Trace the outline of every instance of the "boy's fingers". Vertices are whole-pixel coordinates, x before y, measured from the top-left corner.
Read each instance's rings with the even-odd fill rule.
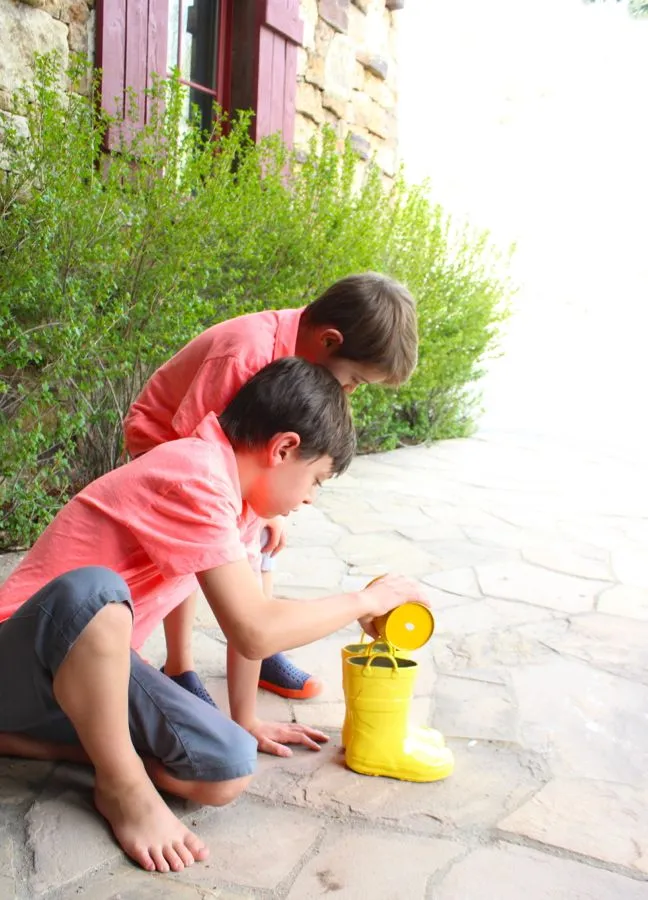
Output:
[[[298,736],[299,743],[303,744],[310,749],[316,751],[320,751],[322,746],[314,740],[304,733],[303,733]]]
[[[329,742],[329,736],[323,732],[320,731],[309,726],[303,726],[304,733],[315,740],[321,742]]]
[[[278,742],[272,741],[268,739],[262,743],[264,744],[260,748],[263,752],[282,757],[290,757],[293,755],[290,748]]]

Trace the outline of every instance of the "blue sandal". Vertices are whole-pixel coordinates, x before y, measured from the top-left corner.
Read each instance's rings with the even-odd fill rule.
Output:
[[[218,708],[195,671],[187,671],[179,675],[167,676],[178,685],[190,693],[217,709]],[[160,671],[164,672],[164,666]]]
[[[319,679],[296,667],[283,653],[279,653],[262,661],[259,687],[289,699],[310,699],[320,694],[323,688],[323,683]]]

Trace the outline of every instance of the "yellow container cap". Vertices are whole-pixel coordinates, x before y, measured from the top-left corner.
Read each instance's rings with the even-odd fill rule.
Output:
[[[384,625],[380,630],[383,638],[396,648],[403,650],[415,650],[423,646],[432,636],[434,629],[434,619],[430,610],[422,604],[415,602],[407,602],[394,609],[384,617]]]

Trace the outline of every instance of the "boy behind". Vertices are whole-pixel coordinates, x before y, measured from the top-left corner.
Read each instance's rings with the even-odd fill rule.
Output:
[[[133,458],[166,441],[188,436],[210,411],[219,415],[246,381],[267,364],[282,357],[295,355],[328,368],[348,393],[363,383],[401,384],[410,377],[417,360],[417,321],[414,301],[404,286],[384,275],[370,272],[343,277],[305,308],[258,312],[217,324],[196,337],[153,374],[128,413],[124,425],[126,448]],[[196,598],[193,594],[183,606],[176,607],[165,625],[167,656],[164,671],[186,689],[213,703],[195,671],[192,649],[192,635]],[[294,700],[317,696],[322,687],[319,681],[292,664],[282,653],[263,661],[260,686]],[[285,546],[282,520],[276,519],[250,529],[250,555],[262,572],[265,593],[272,595],[272,556]],[[264,525],[268,526],[261,542],[260,536]],[[261,543],[265,552],[259,561]]]
[[[370,628],[370,619],[411,598],[422,599],[413,583],[390,576],[359,592],[299,603],[265,598],[247,558],[246,539],[251,520],[285,514],[313,500],[319,483],[348,467],[354,451],[353,427],[342,387],[326,369],[289,357],[264,368],[240,391],[220,418],[210,413],[191,437],[169,442],[90,484],[64,507],[0,590],[0,755],[90,762],[95,768],[95,802],[125,852],[147,870],[176,871],[206,857],[208,848],[169,811],[155,787],[201,804],[224,805],[244,791],[254,772],[256,749],[288,755],[284,742],[302,743],[314,750],[327,736],[310,727],[259,721],[254,710],[260,659],[269,654],[316,640],[360,619]],[[232,719],[186,691],[135,653],[158,623],[196,587],[196,577],[228,641],[228,687]]]

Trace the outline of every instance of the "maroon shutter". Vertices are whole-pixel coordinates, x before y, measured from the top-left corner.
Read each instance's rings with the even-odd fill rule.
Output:
[[[152,85],[152,73],[166,77],[168,18],[168,0],[97,0],[97,64],[102,70],[101,101],[103,109],[123,120],[127,111],[127,89],[132,89],[138,99],[137,115],[133,127],[140,127],[150,120],[150,111],[147,107],[144,90]],[[109,149],[116,145],[118,137],[115,128],[107,135],[107,145]]]
[[[301,44],[303,35],[303,23],[299,17],[299,0],[260,0],[260,16],[255,110],[256,114],[254,128],[257,139],[279,131],[288,147],[292,145],[294,133],[297,55],[297,47]]]

